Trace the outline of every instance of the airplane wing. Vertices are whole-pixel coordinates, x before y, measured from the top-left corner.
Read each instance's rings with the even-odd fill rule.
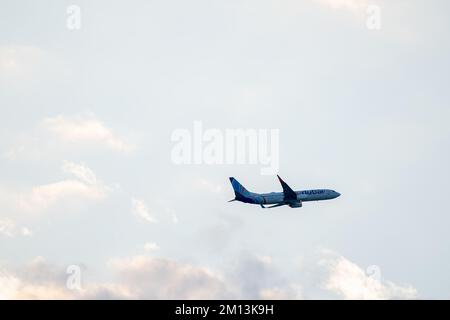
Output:
[[[289,187],[287,183],[286,183],[281,179],[279,175],[277,175],[278,178],[282,186],[284,195],[284,200],[293,200],[297,201],[297,194]]]
[[[265,207],[262,208],[273,208],[283,206],[287,204],[285,203],[279,203],[271,206]]]

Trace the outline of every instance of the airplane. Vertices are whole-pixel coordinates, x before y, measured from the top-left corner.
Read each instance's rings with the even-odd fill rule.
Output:
[[[308,201],[316,201],[334,199],[340,196],[340,193],[329,189],[319,189],[295,191],[277,175],[283,189],[283,192],[262,193],[262,194],[250,192],[233,177],[229,178],[235,193],[235,198],[227,202],[238,201],[253,204],[258,204],[263,208],[272,208],[287,205],[292,208],[297,208],[302,207],[302,203]],[[271,206],[263,206],[267,204],[274,204]]]

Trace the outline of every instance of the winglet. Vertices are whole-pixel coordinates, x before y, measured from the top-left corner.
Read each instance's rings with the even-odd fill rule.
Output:
[[[282,186],[285,200],[297,200],[297,194],[291,189],[287,183],[282,180],[278,174],[277,176]]]

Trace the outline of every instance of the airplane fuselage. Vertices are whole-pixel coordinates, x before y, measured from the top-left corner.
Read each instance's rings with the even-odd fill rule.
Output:
[[[245,196],[241,195],[236,199],[246,203],[259,204],[276,204],[284,202],[284,192],[272,192],[270,193],[251,193]],[[327,200],[337,198],[340,194],[332,190],[326,189],[313,189],[311,190],[307,190],[295,191],[297,196],[297,200],[303,202],[312,201]]]
[[[264,208],[271,208],[286,205],[292,208],[297,208],[302,207],[302,202],[312,201],[316,201],[333,199],[339,197],[341,193],[328,189],[316,189],[296,191],[292,190],[278,175],[278,178],[283,188],[283,192],[259,193],[250,192],[244,187],[234,178],[230,176],[230,181],[235,193],[235,199],[230,201],[238,201],[253,204],[257,204]],[[273,205],[268,207],[264,205]]]

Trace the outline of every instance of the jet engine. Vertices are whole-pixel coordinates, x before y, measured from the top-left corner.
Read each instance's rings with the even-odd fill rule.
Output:
[[[287,204],[290,206],[288,207],[294,208],[298,208],[302,207],[302,202],[300,201],[298,202],[291,203]]]

